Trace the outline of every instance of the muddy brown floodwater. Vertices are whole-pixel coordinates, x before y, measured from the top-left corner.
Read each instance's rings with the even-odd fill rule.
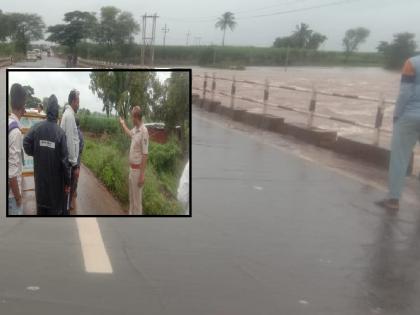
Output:
[[[373,67],[289,67],[286,72],[283,67],[248,67],[243,71],[193,67],[193,75],[203,75],[207,73],[210,77],[214,72],[219,77],[232,79],[234,75],[237,80],[251,80],[263,83],[267,77],[271,85],[280,84],[301,87],[310,89],[314,86],[318,90],[379,98],[381,93],[386,100],[395,100],[398,95],[400,80],[399,72],[385,70],[381,68]],[[356,99],[350,99],[319,95],[318,93],[316,112],[322,114],[355,121],[374,127],[378,102],[364,101]],[[369,143],[373,143],[375,130],[365,128],[321,118],[315,118],[314,125],[321,128],[337,131],[339,135]],[[307,93],[274,88],[270,88],[269,103],[292,107],[299,109],[308,110],[311,95]],[[243,83],[236,83],[236,95],[263,101],[264,87]],[[290,122],[307,123],[308,116],[274,107],[269,107],[266,113],[283,117]],[[234,107],[254,112],[262,112],[262,105],[237,99]],[[387,104],[384,116],[383,128],[391,130],[394,105]],[[231,82],[217,80],[216,90],[230,94]],[[379,146],[389,148],[391,137],[390,132],[382,131]],[[415,157],[414,170],[416,174],[420,171],[420,146],[415,147]],[[193,77],[193,93],[202,93],[195,88],[203,88],[203,78]],[[215,99],[226,105],[230,105],[230,98],[216,94]],[[211,89],[211,78],[208,82],[208,89]]]

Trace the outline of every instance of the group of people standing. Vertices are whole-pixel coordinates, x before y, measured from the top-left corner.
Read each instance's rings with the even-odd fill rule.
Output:
[[[9,195],[8,211],[9,215],[23,215],[22,198],[22,171],[23,149],[28,156],[33,156],[34,166],[34,174],[37,215],[70,215],[72,210],[76,210],[77,187],[80,170],[80,162],[84,142],[76,114],[79,108],[79,98],[80,94],[76,89],[71,90],[68,96],[68,104],[64,108],[60,124],[58,126],[59,108],[57,97],[53,95],[49,96],[46,112],[47,120],[34,125],[22,139],[20,119],[25,113],[26,93],[23,87],[17,83],[12,85],[10,92],[11,108],[12,112],[9,117],[8,131],[9,147],[8,165]],[[131,138],[131,142],[129,154],[129,215],[143,215],[142,194],[145,178],[148,152],[149,136],[147,128],[143,123],[142,112],[140,106],[134,106],[131,111],[133,128],[129,129],[124,120],[120,118],[121,127],[127,136]]]
[[[60,125],[57,124],[59,109],[57,98],[54,94],[49,97],[46,113],[47,120],[32,127],[23,140],[23,148],[27,154],[34,157],[34,169],[37,215],[68,215],[71,209],[76,209],[77,185],[80,169],[80,158],[83,148],[83,137],[78,127],[75,115],[79,107],[79,92],[73,88],[68,95],[68,104],[64,109]],[[420,55],[407,60],[403,68],[401,80],[401,86],[394,113],[394,127],[392,139],[389,169],[389,193],[387,197],[375,203],[380,206],[389,210],[399,210],[400,202],[405,176],[413,149],[420,137]],[[12,113],[9,117],[8,129],[9,149],[8,168],[9,192],[9,215],[23,214],[21,181],[22,177],[22,135],[20,121],[25,112],[26,92],[20,84],[13,84],[10,91]],[[129,184],[130,214],[142,214],[142,194],[147,160],[149,135],[147,130],[142,121],[142,113],[139,106],[133,106],[131,113],[134,128],[130,130],[126,125],[124,120],[120,117],[120,124],[124,131],[131,139],[129,158],[130,167],[129,172]]]
[[[9,215],[23,215],[22,198],[22,147],[26,154],[33,157],[34,163],[34,174],[37,215],[69,215],[72,210],[76,209],[77,186],[80,169],[80,157],[83,150],[83,136],[78,126],[75,115],[79,107],[79,92],[74,89],[70,91],[68,98],[68,105],[65,106],[61,120],[60,127],[57,123],[59,115],[59,107],[57,98],[54,94],[49,97],[46,113],[47,117],[45,121],[38,123],[32,127],[22,140],[20,118],[25,114],[26,92],[21,85],[16,83],[12,85],[10,92],[11,106],[12,112],[9,118],[8,130],[9,142]]]

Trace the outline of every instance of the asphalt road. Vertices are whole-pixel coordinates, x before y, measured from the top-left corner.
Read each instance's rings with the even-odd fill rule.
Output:
[[[53,68],[58,68],[63,67],[65,66],[64,62],[60,59],[56,57],[48,57],[45,55],[43,55],[42,59],[35,61],[26,61],[18,62],[13,64],[13,67],[26,68],[42,68],[46,67]]]
[[[193,185],[192,218],[99,218],[0,218],[0,314],[230,314],[347,315],[386,314],[412,315],[420,313],[420,279],[419,259],[420,216],[418,204],[404,202],[400,213],[391,215],[372,205],[373,201],[383,196],[382,190],[297,156],[287,147],[276,146],[214,121],[193,110],[192,180]],[[4,177],[5,154],[2,149],[2,173]]]

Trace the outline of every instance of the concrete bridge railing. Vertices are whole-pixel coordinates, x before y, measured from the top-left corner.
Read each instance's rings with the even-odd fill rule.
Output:
[[[359,127],[372,130],[374,131],[374,138],[373,143],[378,146],[382,132],[389,134],[393,131],[383,127],[383,120],[386,107],[395,104],[395,100],[387,100],[383,98],[382,94],[377,98],[365,96],[340,93],[318,90],[314,87],[311,89],[301,87],[278,84],[270,84],[268,79],[263,82],[248,80],[237,80],[234,75],[233,79],[221,77],[217,77],[215,73],[210,77],[205,72],[205,75],[192,75],[194,77],[203,79],[203,88],[192,87],[196,90],[202,92],[202,99],[206,100],[210,93],[210,100],[215,101],[215,94],[230,98],[230,106],[233,110],[235,104],[235,100],[242,100],[247,102],[259,104],[263,106],[262,111],[265,116],[268,108],[282,109],[302,114],[308,116],[307,127],[312,129],[314,118],[316,117],[334,121]],[[322,114],[316,112],[317,100],[317,95],[322,95],[350,99],[357,99],[363,101],[374,102],[378,104],[375,120],[371,125],[352,120],[334,116]],[[279,89],[290,90],[298,92],[310,94],[308,110],[300,109],[294,107],[270,103],[269,99],[270,89]],[[238,95],[236,92],[238,84],[250,85],[256,88],[262,87],[262,99],[255,99]],[[231,82],[231,89],[230,93],[216,90],[217,81],[226,81]]]
[[[264,82],[245,80],[237,80],[234,75],[232,78],[217,77],[214,72],[211,77],[206,74],[192,76],[203,80],[191,88],[196,91],[194,97],[199,106],[212,112],[216,112],[250,124],[298,137],[311,142],[316,141],[320,146],[328,147],[339,153],[348,155],[368,161],[375,165],[388,168],[390,152],[388,147],[379,146],[381,134],[386,134],[388,138],[392,133],[391,129],[383,127],[385,109],[394,104],[396,100],[385,99],[381,93],[378,98],[317,90],[316,88],[309,89],[301,87],[278,84],[270,84],[267,78]],[[317,105],[317,95],[326,95],[330,97],[334,97],[372,102],[377,104],[376,114],[371,124],[364,123],[346,118],[323,114],[316,111]],[[316,117],[359,127],[368,130],[372,130],[372,141],[367,143],[362,140],[344,136],[339,136],[336,131],[316,128],[314,121]],[[301,108],[270,102],[270,93],[273,89],[291,90],[300,93],[309,94],[307,108]],[[297,113],[307,117],[307,123],[300,126],[284,121],[280,124],[279,120],[284,118],[267,114],[269,108],[289,111]],[[261,113],[250,112],[235,105],[236,100],[241,100],[249,103],[262,105]],[[240,84],[244,91],[253,88],[253,92],[260,90],[261,95],[259,99],[238,95],[236,87]],[[231,83],[230,93],[216,88],[219,81],[227,81]],[[407,174],[412,174],[414,166],[414,160],[418,160],[417,155],[413,153]],[[215,100],[216,94],[227,100],[223,107],[220,101]]]
[[[143,66],[136,64],[115,63],[113,62],[105,61],[80,58],[79,56],[78,61],[78,66],[87,67],[102,68],[111,69],[115,68],[124,69],[149,69],[149,67]]]
[[[193,93],[192,98],[192,104],[209,112],[215,113],[226,117],[235,121],[261,129],[293,137],[301,141],[333,151],[342,155],[364,161],[378,168],[388,169],[390,156],[390,149],[385,147],[365,142],[339,135],[336,131],[321,129],[314,127],[309,127],[306,125],[288,121],[283,117],[260,113],[238,108],[233,108],[219,101],[213,100],[209,98],[204,99],[199,93]],[[407,176],[413,174],[414,167],[414,154],[413,152],[407,172]]]
[[[0,57],[0,68],[3,67],[10,65],[13,63],[13,58],[12,56],[9,56],[5,57]]]

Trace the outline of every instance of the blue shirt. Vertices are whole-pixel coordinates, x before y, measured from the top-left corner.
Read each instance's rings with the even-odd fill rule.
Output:
[[[400,90],[395,109],[394,113],[394,117],[399,117],[406,116],[420,118],[420,56],[416,56],[408,59],[405,63],[402,71],[401,82]]]

